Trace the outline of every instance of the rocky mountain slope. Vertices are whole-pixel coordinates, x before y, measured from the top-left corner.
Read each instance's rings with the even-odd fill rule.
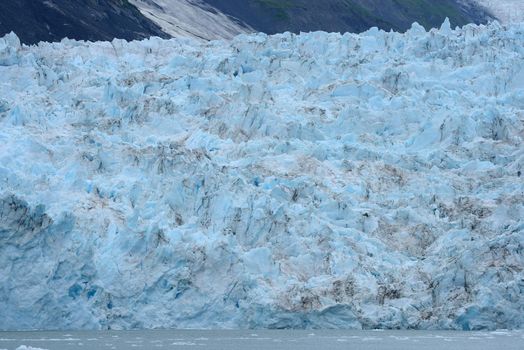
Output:
[[[440,26],[446,17],[450,18],[452,26],[460,26],[469,23],[485,23],[490,16],[475,4],[467,2],[454,0],[328,0],[321,1],[306,0],[204,0],[209,4],[221,11],[248,24],[255,29],[269,34],[290,31],[295,33],[312,31],[345,32],[362,32],[373,26],[386,30],[406,31],[416,21],[428,29]]]
[[[446,17],[450,18],[453,25],[463,25],[469,23],[484,23],[492,17],[487,10],[470,1],[445,0],[437,2],[430,0],[331,0],[324,1],[298,0],[276,1],[272,0],[131,0],[146,16],[156,23],[173,36],[183,35],[206,39],[227,38],[241,33],[259,31],[271,34],[288,31],[297,33],[321,30],[331,32],[362,32],[374,26],[387,30],[407,30],[415,20],[427,28],[438,27]]]
[[[59,41],[65,37],[81,40],[111,40],[116,37],[129,40],[146,38],[152,36],[169,37],[156,24],[146,18],[133,6],[126,0],[19,0],[9,1],[0,1],[0,35],[14,31],[24,43],[32,44],[41,41]]]
[[[269,34],[288,31],[297,33],[321,30],[331,32],[360,32],[374,26],[387,30],[407,30],[415,20],[427,28],[438,27],[446,17],[450,18],[452,26],[470,23],[485,23],[492,16],[474,2],[462,0],[441,0],[437,2],[430,0],[328,0],[322,1],[304,0],[127,0],[22,0],[0,2],[0,36],[14,30],[25,44],[41,41],[58,41],[65,37],[84,40],[139,39],[152,36],[187,36],[205,40],[230,38],[241,33],[261,31]]]
[[[416,25],[405,34],[371,30],[361,34],[243,35],[231,41],[198,42],[189,38],[85,43],[70,41],[26,47],[13,34],[0,39],[0,308],[0,329],[201,327],[490,329],[524,327],[524,147],[524,25],[470,25],[454,32],[447,21],[440,30],[427,31]]]
[[[219,39],[229,39],[236,35],[243,33],[254,32],[253,28],[228,16],[200,0],[129,0],[134,5],[147,17],[158,24],[165,32],[174,37],[183,36],[187,36],[206,40]]]

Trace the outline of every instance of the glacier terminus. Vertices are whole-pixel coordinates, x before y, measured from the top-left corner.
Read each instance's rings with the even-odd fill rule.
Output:
[[[416,23],[404,34],[373,29],[360,34],[242,34],[230,40],[204,42],[186,38],[101,42],[67,41],[26,46],[12,33],[0,38],[0,330],[59,329],[220,328],[454,329],[471,330],[523,328],[524,316],[524,24],[467,25],[453,30],[447,21],[440,28],[427,31]]]

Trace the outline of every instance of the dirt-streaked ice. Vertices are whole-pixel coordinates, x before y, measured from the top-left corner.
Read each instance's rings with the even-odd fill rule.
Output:
[[[413,328],[492,329],[524,326],[524,144],[524,24],[471,26],[452,31],[447,21],[441,29],[428,32],[416,24],[405,35],[372,29],[362,34],[242,35],[230,41],[199,42],[185,39],[85,43],[65,40],[60,43],[22,46],[14,34],[0,38],[0,329],[180,327]]]

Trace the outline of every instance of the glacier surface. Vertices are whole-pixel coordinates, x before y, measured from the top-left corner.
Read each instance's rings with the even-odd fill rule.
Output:
[[[366,328],[469,329],[521,328],[524,324],[524,143],[524,24],[469,26],[453,30],[446,21],[440,30],[426,31],[416,23],[405,35],[373,29],[359,35],[322,33],[266,35],[241,35],[229,41],[201,42],[187,38],[134,41],[41,43],[37,46],[22,46],[14,33],[0,39],[0,329],[267,328]]]

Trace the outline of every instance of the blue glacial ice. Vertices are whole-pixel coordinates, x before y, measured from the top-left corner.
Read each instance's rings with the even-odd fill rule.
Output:
[[[452,31],[448,23],[428,33],[416,23],[406,34],[370,30],[359,35],[322,33],[266,35],[241,35],[229,41],[200,42],[190,39],[96,42],[63,41],[24,47],[13,33],[0,38],[0,329],[258,328],[356,328],[487,329],[524,327],[524,24],[501,25],[496,22],[486,26],[469,25]]]

